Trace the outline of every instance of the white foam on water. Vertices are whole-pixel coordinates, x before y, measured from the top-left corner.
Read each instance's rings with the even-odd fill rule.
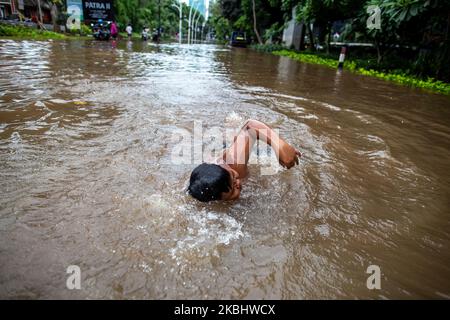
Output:
[[[19,161],[23,159],[23,142],[20,134],[16,131],[15,131],[11,134],[10,139],[9,149],[12,151],[10,152],[11,160],[15,161]]]
[[[375,150],[377,151],[372,151],[365,154],[371,159],[376,159],[391,160],[392,158],[392,157],[389,152],[390,151],[384,150]]]
[[[329,237],[330,233],[330,229],[328,225],[327,224],[323,224],[315,227],[315,230],[321,235],[325,237]]]
[[[49,117],[52,116],[53,112],[51,111],[49,112],[43,116],[36,120],[36,122],[41,122],[45,120]]]
[[[148,212],[147,216],[149,223],[139,224],[134,227],[147,236],[151,231],[154,236],[154,232],[165,234],[168,232],[172,235],[167,239],[161,239],[170,247],[166,247],[169,256],[179,266],[185,267],[190,264],[199,262],[202,258],[207,258],[213,256],[218,256],[218,246],[229,245],[243,237],[244,233],[242,229],[243,225],[233,218],[224,213],[218,212],[205,208],[199,211],[198,207],[189,203],[185,203],[174,201],[161,194],[154,194],[143,199],[148,208]]]
[[[145,201],[150,204],[155,208],[164,210],[168,210],[170,207],[169,203],[165,200],[161,194],[153,194],[145,198]]]
[[[242,86],[238,86],[239,89],[242,89],[251,92],[265,93],[269,93],[270,91],[269,89],[264,87],[254,86],[240,85]]]
[[[331,110],[336,111],[341,111],[341,108],[331,104],[322,102],[319,104]]]
[[[60,99],[50,99],[49,101],[56,104],[65,104],[70,102],[71,101]]]
[[[217,247],[221,245],[230,245],[245,235],[242,229],[242,224],[233,218],[225,214],[204,210],[195,212],[189,211],[185,208],[179,208],[184,211],[188,211],[185,215],[189,223],[185,235],[177,240],[176,246],[170,249],[169,253],[172,259],[176,260],[178,265],[186,262],[186,260],[192,261],[194,257],[196,259],[212,256],[218,256]]]
[[[308,114],[306,115],[299,116],[302,118],[307,119],[313,119],[318,120],[319,118],[318,116],[311,114]]]
[[[276,97],[287,98],[287,99],[303,101],[309,101],[309,99],[303,97],[297,96],[288,95],[284,94],[274,93],[272,95]]]
[[[46,107],[45,103],[44,103],[41,101],[37,101],[35,104],[36,107],[44,107],[45,108]]]
[[[366,137],[369,141],[379,143],[385,145],[385,141],[381,138],[377,136],[371,135],[366,135]]]
[[[359,114],[360,115],[355,116],[359,119],[364,123],[366,124],[370,124],[372,123],[368,116]]]
[[[345,109],[345,111],[353,114],[365,124],[372,124],[373,121],[370,119],[374,119],[374,118],[368,115],[362,113],[358,111],[349,109]]]
[[[226,126],[235,127],[242,125],[243,121],[244,121],[243,117],[239,114],[233,111],[226,117],[225,122]]]
[[[152,269],[147,263],[143,262],[142,261],[139,265],[139,266],[145,274],[146,273],[150,273],[152,270]]]

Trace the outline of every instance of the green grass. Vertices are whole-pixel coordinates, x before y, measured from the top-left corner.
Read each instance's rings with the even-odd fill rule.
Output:
[[[431,78],[422,79],[406,73],[401,70],[383,71],[375,70],[371,68],[367,68],[368,64],[361,62],[363,60],[357,60],[347,59],[344,64],[344,69],[359,74],[374,77],[412,87],[421,88],[440,93],[450,95],[450,84]],[[322,65],[336,69],[338,65],[338,60],[326,57],[322,57],[317,54],[305,53],[300,53],[292,50],[282,49],[277,45],[256,45],[251,47],[258,51],[269,52],[275,55],[288,57],[301,62]]]
[[[141,34],[136,32],[132,32],[132,39],[139,39],[141,38]],[[122,38],[126,39],[128,38],[128,34],[125,32],[119,32],[119,36]],[[151,36],[150,34],[149,37]]]
[[[84,35],[80,35],[78,31],[74,31],[69,34],[64,34],[55,32],[36,29],[24,26],[3,24],[0,23],[0,38],[4,38],[26,40],[47,40],[51,39],[56,40],[64,40],[85,38],[86,34],[90,34],[90,28],[83,25],[82,31]]]
[[[0,37],[3,37],[19,39],[45,40],[50,39],[67,39],[68,37],[63,34],[58,33],[50,31],[45,31],[31,28],[23,26],[17,26],[2,24],[0,24]]]
[[[279,51],[284,49],[286,48],[281,45],[277,44],[261,44],[263,45],[257,44],[253,44],[249,47],[257,51],[262,52],[270,53],[274,51]]]

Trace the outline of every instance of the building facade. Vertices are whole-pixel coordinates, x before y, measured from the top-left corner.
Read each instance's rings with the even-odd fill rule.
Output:
[[[0,19],[6,19],[13,14],[17,12],[16,4],[15,0],[0,0]]]
[[[52,2],[48,0],[0,0],[0,19],[17,19],[20,13],[24,17],[30,19],[36,23],[39,19],[41,13],[42,19],[43,23],[51,23],[51,12]]]

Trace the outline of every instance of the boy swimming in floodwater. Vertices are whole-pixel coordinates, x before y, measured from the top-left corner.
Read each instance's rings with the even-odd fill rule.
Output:
[[[234,138],[233,144],[228,149],[224,150],[223,155],[217,159],[212,163],[204,163],[195,168],[191,174],[189,183],[188,192],[195,198],[203,202],[215,200],[233,200],[238,199],[241,191],[241,179],[248,175],[248,168],[247,166],[251,151],[256,140],[262,140],[272,147],[281,165],[288,169],[299,163],[299,159],[301,153],[282,139],[268,125],[256,120],[247,120],[239,132]]]

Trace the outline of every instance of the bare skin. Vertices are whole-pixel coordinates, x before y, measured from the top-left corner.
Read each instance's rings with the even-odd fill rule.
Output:
[[[230,183],[231,187],[230,191],[222,194],[221,200],[234,200],[238,198],[240,194],[242,185],[241,179],[248,175],[248,166],[247,166],[254,143],[259,139],[270,145],[276,154],[280,164],[284,167],[288,169],[299,163],[299,159],[301,153],[278,136],[268,125],[256,120],[247,120],[239,132],[234,138],[234,142],[229,148],[224,151],[223,156],[217,159],[215,162],[229,172],[231,179]]]

